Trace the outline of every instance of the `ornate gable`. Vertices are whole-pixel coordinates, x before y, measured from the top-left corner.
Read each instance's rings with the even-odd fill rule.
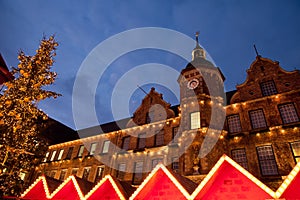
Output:
[[[163,100],[163,95],[155,91],[155,88],[151,88],[151,91],[146,95],[141,104],[134,113],[132,119],[128,122],[127,127],[131,127],[137,125],[141,125],[158,121],[164,120],[170,118],[175,117],[175,115],[174,111],[170,109],[171,105]]]
[[[291,72],[286,71],[281,68],[278,61],[273,61],[267,58],[263,58],[259,56],[257,56],[255,61],[251,65],[247,72],[247,77],[245,82],[241,84],[236,86],[237,92],[233,96],[231,100],[231,104],[255,99],[260,98],[264,96],[269,96],[274,94],[287,92],[293,89],[300,89],[299,81],[300,77],[299,70],[295,70]],[[270,89],[273,91],[265,91]]]

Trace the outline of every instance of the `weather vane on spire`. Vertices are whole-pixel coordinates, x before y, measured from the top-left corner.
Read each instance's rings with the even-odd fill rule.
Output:
[[[199,31],[197,31],[195,35],[196,35],[196,39],[197,45],[199,43],[198,39],[199,35]]]

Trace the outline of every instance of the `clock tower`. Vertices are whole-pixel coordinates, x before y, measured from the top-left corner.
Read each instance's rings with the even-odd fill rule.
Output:
[[[219,124],[210,124],[213,123],[217,123],[216,120],[211,120],[212,116],[212,111],[220,111],[224,112],[223,107],[225,93],[224,92],[223,82],[225,79],[222,73],[219,68],[214,65],[211,61],[207,60],[206,53],[204,49],[199,45],[198,38],[198,33],[196,33],[196,46],[192,52],[192,61],[188,63],[186,67],[182,70],[178,80],[180,87],[180,104],[182,116],[181,119],[182,126],[182,130],[189,130],[198,129],[204,127],[214,127],[215,125],[220,126]]]

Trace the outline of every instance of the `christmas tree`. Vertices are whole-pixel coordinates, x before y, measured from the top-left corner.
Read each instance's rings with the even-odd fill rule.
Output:
[[[3,196],[18,196],[26,186],[22,180],[22,176],[30,174],[45,155],[47,147],[45,138],[41,137],[41,132],[45,127],[45,121],[49,117],[37,107],[40,101],[50,97],[56,98],[59,94],[54,92],[45,90],[45,86],[51,85],[55,81],[56,73],[50,70],[54,62],[53,58],[56,54],[55,51],[58,44],[52,35],[51,37],[42,39],[38,48],[34,56],[28,56],[21,50],[18,56],[19,62],[18,67],[12,69],[12,73],[15,78],[8,82],[4,83],[5,89],[0,96],[0,198]]]

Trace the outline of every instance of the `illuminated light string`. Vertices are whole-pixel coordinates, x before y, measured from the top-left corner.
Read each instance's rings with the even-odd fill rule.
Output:
[[[226,161],[239,171],[244,175],[247,177],[263,190],[268,194],[274,198],[275,198],[275,192],[273,191],[260,181],[251,174],[246,170],[230,158],[224,154],[214,166],[196,189],[192,194],[191,197],[191,199],[193,199],[197,196],[216,172],[225,161]]]
[[[21,198],[23,198],[40,182],[41,181],[42,181],[45,193],[47,198],[50,197],[50,194],[46,179],[44,175],[43,175],[41,176],[38,178],[37,178],[35,182],[25,190],[23,194],[21,194]]]
[[[102,178],[100,182],[87,194],[86,195],[84,198],[85,199],[91,198],[89,197],[94,194],[106,181],[109,181],[113,187],[120,199],[121,200],[125,200],[125,197],[124,196],[115,182],[111,176],[112,175],[107,175],[103,178]]]
[[[277,190],[275,194],[275,198],[280,198],[281,196],[285,191],[290,184],[294,179],[299,172],[300,170],[300,162],[297,163],[297,164],[286,178],[279,188]]]
[[[47,198],[52,199],[58,192],[62,190],[65,185],[69,182],[72,181],[74,185],[78,195],[81,198],[79,199],[84,199],[83,193],[82,192],[74,176],[75,175],[72,175],[70,176],[61,184],[59,186],[50,196],[47,196]]]
[[[184,196],[187,199],[189,199],[190,195],[189,194],[177,180],[169,171],[164,165],[160,163],[161,164],[156,165],[156,166],[152,171],[146,178],[132,195],[129,199],[130,200],[134,200],[136,197],[146,185],[152,178],[157,172],[160,169],[164,170],[163,171],[179,190]]]
[[[138,127],[134,126],[135,127],[132,127],[124,129],[118,131],[114,131],[109,133],[101,134],[94,136],[89,137],[87,138],[79,139],[67,142],[49,146],[49,150],[59,148],[70,145],[80,144],[94,140],[98,139],[109,138],[109,136],[111,136],[120,133],[133,132],[138,131]],[[140,129],[139,130],[155,128],[157,124],[160,128],[161,127],[165,124],[169,125],[171,123],[169,122],[177,123],[180,119],[180,117],[174,117],[176,118],[166,119],[168,120],[163,120],[149,124],[139,125]]]
[[[242,167],[226,155],[223,155],[206,176],[191,195],[188,193],[178,181],[169,171],[163,164],[158,164],[151,172],[137,189],[132,195],[129,199],[132,200],[136,197],[151,179],[157,172],[160,168],[166,174],[179,190],[187,199],[193,199],[197,196],[220,167],[225,162],[227,162],[249,179],[273,198],[280,198],[287,188],[291,183],[299,172],[300,170],[300,161],[297,164],[277,190],[276,192],[273,191]],[[112,185],[118,195],[121,199],[125,199],[123,195],[118,187],[110,175],[107,175],[84,197],[78,184],[74,176],[72,175],[67,178],[51,195],[48,187],[45,176],[43,175],[38,178],[20,197],[24,197],[42,180],[45,193],[47,198],[50,199],[54,197],[69,181],[72,181],[81,200],[82,199],[88,199],[104,182],[108,180]]]

